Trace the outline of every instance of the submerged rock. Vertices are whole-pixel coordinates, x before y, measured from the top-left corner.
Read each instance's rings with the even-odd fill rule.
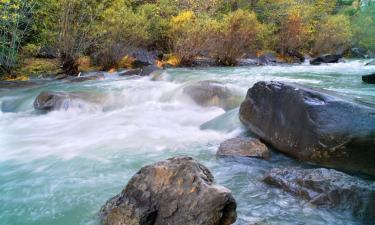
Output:
[[[214,183],[214,178],[211,173],[206,167],[189,157],[176,157],[155,164],[143,167],[129,182],[122,192],[108,201],[101,209],[100,213],[103,223],[109,225],[165,225],[169,224],[174,225],[228,225],[234,223],[236,219],[236,203],[229,190]]]
[[[142,68],[140,74],[138,75],[143,76],[148,76],[158,71],[160,71],[162,70],[158,67],[154,65],[149,65],[151,66],[147,66]]]
[[[239,138],[235,138],[227,140],[220,144],[220,146],[216,154],[220,156],[229,156],[250,157],[254,157],[268,160],[270,157],[270,153],[268,147],[264,144],[258,139],[245,137],[237,137]]]
[[[264,181],[266,183],[277,187],[296,196],[304,199],[315,205],[320,206],[333,207],[343,209],[352,210],[353,214],[362,218],[368,222],[375,222],[375,183],[357,178],[338,171],[321,168],[322,169],[309,169],[289,168],[277,169],[273,169],[265,176]]]
[[[215,106],[223,108],[225,110],[230,110],[235,108],[239,106],[241,102],[241,98],[235,95],[226,87],[222,83],[213,81],[202,81],[188,86],[183,89],[183,93],[187,95],[195,101],[198,105],[205,106]]]
[[[34,102],[34,109],[42,111],[47,112],[55,110],[62,110],[62,109],[66,110],[74,106],[81,107],[83,107],[83,102],[85,101],[96,102],[95,96],[90,95],[89,93],[79,92],[70,93],[60,92],[41,92],[37,97]]]
[[[259,136],[262,140],[283,152],[299,159],[341,169],[357,171],[375,175],[375,109],[345,99],[334,93],[319,89],[313,89],[302,85],[276,82],[259,82],[249,89],[245,100],[240,107],[240,120],[254,133]]]
[[[159,71],[163,71],[160,68],[154,65],[150,65],[142,68],[132,69],[127,71],[121,72],[120,71],[119,76],[148,76],[153,74]]]
[[[311,59],[310,62],[311,65],[319,65],[323,63],[338,63],[339,61],[342,57],[342,55],[338,54],[334,55],[328,54],[326,55],[324,55]]]
[[[367,66],[375,66],[375,60],[372,61],[365,64]]]
[[[96,80],[104,80],[105,78],[104,74],[102,73],[97,73],[93,75],[80,76],[71,78],[69,81],[72,82],[82,82]]]
[[[119,73],[119,76],[132,76],[139,75],[142,71],[142,70],[138,68],[139,69],[133,69],[125,71]]]
[[[239,107],[236,108],[231,110],[230,110],[219,116],[205,123],[200,126],[200,129],[205,130],[215,130],[227,133],[231,132],[237,129],[243,129],[243,125],[239,119],[238,115],[239,113]]]
[[[362,81],[366,83],[373,84],[375,84],[375,74],[370,74],[372,75],[366,75],[362,76]]]
[[[0,89],[9,89],[26,88],[35,87],[39,85],[38,83],[31,81],[0,81]]]

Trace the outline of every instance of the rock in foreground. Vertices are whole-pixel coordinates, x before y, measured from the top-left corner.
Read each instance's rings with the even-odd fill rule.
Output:
[[[313,89],[302,85],[276,82],[259,82],[249,89],[247,96],[240,109],[240,120],[254,133],[259,136],[262,140],[283,152],[299,159],[337,168],[362,172],[375,175],[375,131],[375,109],[343,99],[335,94],[321,89]]]
[[[241,102],[240,97],[233,94],[230,89],[226,87],[222,83],[213,81],[201,81],[186,87],[183,89],[183,93],[187,95],[194,100],[195,103],[202,106],[215,106],[223,108],[225,110],[230,110],[235,108],[239,106]]]
[[[278,187],[296,196],[304,199],[317,206],[334,207],[339,209],[352,210],[353,214],[366,220],[366,222],[375,222],[375,183],[350,176],[344,173],[333,170],[325,169],[309,169],[287,168],[281,169],[273,169],[270,173],[265,176],[264,181],[268,184]]]
[[[362,76],[362,78],[363,82],[371,84],[375,84],[375,74],[370,74],[372,75],[366,75]]]
[[[270,153],[268,147],[259,140],[259,139],[243,137],[237,137],[239,138],[235,138],[227,140],[221,144],[217,152],[217,155],[222,156],[229,156],[250,157],[254,157],[264,159],[269,159],[270,157]]]
[[[104,224],[113,225],[165,225],[169,224],[174,225],[228,225],[234,223],[236,219],[236,203],[229,190],[214,183],[214,178],[208,169],[196,161],[189,157],[177,157],[148,166],[143,167],[129,182],[123,191],[118,195],[109,200],[102,208],[100,214]]]

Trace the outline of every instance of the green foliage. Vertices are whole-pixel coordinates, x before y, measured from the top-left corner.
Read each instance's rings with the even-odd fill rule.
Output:
[[[242,10],[240,9],[227,15],[219,22],[217,26],[213,26],[213,32],[211,32],[211,37],[207,44],[211,56],[216,59],[219,64],[230,66],[235,65],[237,62],[238,58],[243,57],[247,53],[254,53],[263,47],[265,31],[264,33],[265,28],[257,19],[255,14],[251,12]]]
[[[313,51],[317,54],[328,53],[341,53],[348,48],[351,42],[352,34],[350,26],[350,22],[348,17],[344,15],[335,15],[331,16],[327,16],[319,27],[319,32],[316,33],[315,39],[315,43]]]
[[[9,0],[0,0],[1,57],[1,69],[8,72],[18,65],[19,52],[24,57],[33,57],[40,47],[47,47],[55,50],[66,73],[75,74],[78,69],[77,58],[82,55],[90,55],[96,63],[107,69],[115,67],[121,59],[137,48],[152,50],[159,50],[165,53],[170,53],[185,65],[191,64],[195,58],[201,56],[214,58],[219,63],[225,65],[234,65],[239,58],[247,54],[252,54],[260,50],[272,50],[285,55],[291,50],[315,54],[342,51],[352,44],[370,50],[375,51],[375,11],[371,1],[356,0],[179,0]]]
[[[30,1],[14,0],[0,0],[0,67],[0,74],[10,74],[13,69],[18,66],[19,60],[18,55],[27,34],[30,29],[31,21],[31,15],[34,6],[34,2]]]
[[[169,36],[172,41],[172,50],[177,54],[182,65],[191,65],[195,57],[203,54],[203,53],[207,47],[207,41],[210,39],[209,36],[212,35],[210,31],[217,26],[216,22],[208,17],[205,16],[197,17],[193,11],[184,11],[179,14],[171,19],[170,25]]]
[[[354,44],[357,46],[373,51],[375,51],[375,5],[371,5],[366,8],[365,8],[356,15],[355,15],[353,20],[352,23],[352,28],[354,36],[353,38],[354,40]]]

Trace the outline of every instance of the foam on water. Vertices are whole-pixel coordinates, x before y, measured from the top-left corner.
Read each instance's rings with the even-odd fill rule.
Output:
[[[219,143],[228,138],[234,137],[243,131],[241,127],[235,128],[238,123],[237,109],[224,114],[222,109],[214,107],[200,107],[181,92],[184,86],[200,80],[216,80],[225,83],[227,87],[245,97],[248,88],[258,81],[269,80],[296,82],[336,90],[367,102],[375,103],[375,86],[361,83],[360,75],[375,72],[374,66],[364,66],[366,61],[351,61],[347,63],[317,66],[304,65],[226,68],[170,69],[161,74],[158,81],[152,81],[150,77],[138,78],[122,78],[114,74],[106,74],[106,80],[72,84],[60,82],[51,82],[35,88],[14,90],[0,93],[0,104],[4,110],[0,111],[0,225],[46,224],[99,224],[97,212],[107,199],[119,192],[135,172],[145,165],[177,155],[189,155],[195,157],[211,169],[219,183],[231,189],[238,203],[239,220],[236,224],[241,225],[262,221],[266,224],[360,224],[359,220],[353,217],[347,212],[316,208],[277,189],[268,187],[261,182],[262,175],[274,167],[291,166],[307,166],[275,152],[270,162],[253,159],[225,160],[216,158],[215,153]],[[72,92],[82,92],[90,94],[87,100],[73,100],[66,109],[45,114],[36,113],[33,108],[33,101],[40,92],[49,90]]]

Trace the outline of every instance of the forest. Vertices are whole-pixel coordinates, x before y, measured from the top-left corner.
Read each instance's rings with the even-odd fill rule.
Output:
[[[160,60],[174,66],[191,66],[197,57],[207,57],[215,61],[216,65],[235,66],[239,59],[261,54],[267,51],[275,52],[279,58],[292,63],[296,55],[344,54],[349,57],[372,57],[375,52],[375,1],[343,0],[210,0],[204,1],[192,0],[21,0],[0,0],[0,73],[3,78],[15,78],[34,73],[57,71],[70,75],[76,75],[85,69],[106,70],[132,67],[131,52],[135,49],[143,49],[160,52]]]

